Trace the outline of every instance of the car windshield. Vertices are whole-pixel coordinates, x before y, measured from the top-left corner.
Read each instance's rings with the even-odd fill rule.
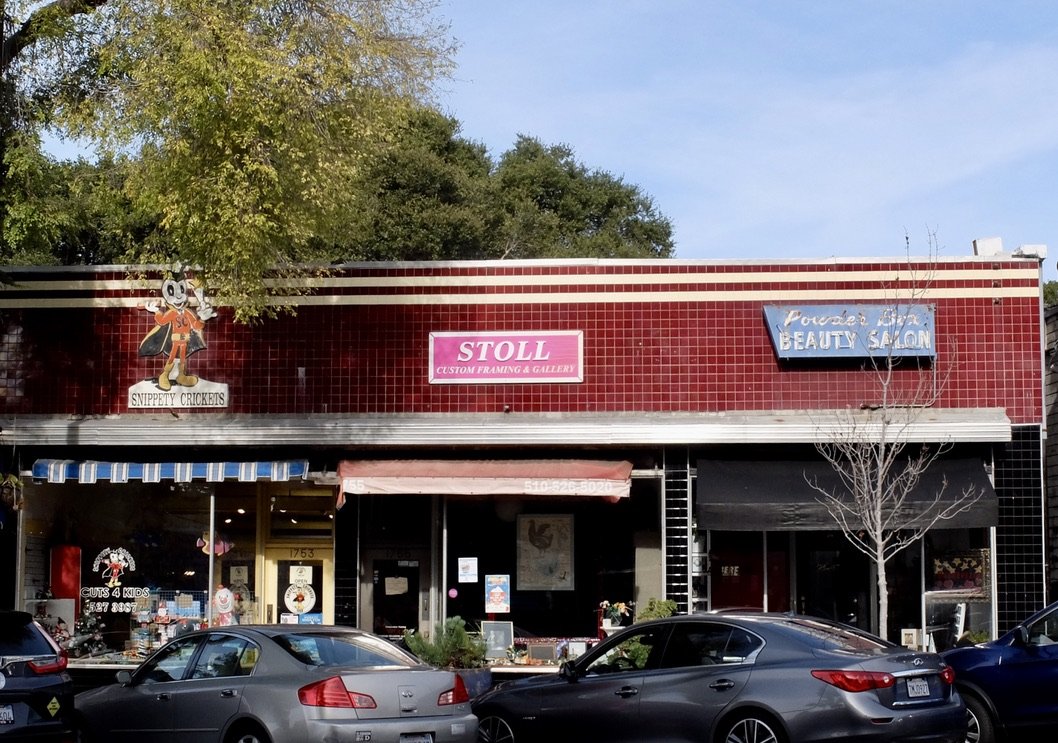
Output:
[[[292,633],[278,635],[274,638],[277,644],[299,661],[314,666],[346,666],[363,667],[420,665],[421,661],[403,651],[388,641],[368,635],[350,633],[346,634],[326,633]]]
[[[1058,643],[1058,609],[1045,615],[1029,626],[1029,642],[1033,645],[1050,645]]]
[[[820,647],[856,652],[876,652],[892,646],[879,638],[854,628],[825,621],[802,617],[783,620],[782,625],[797,635],[806,643]]]

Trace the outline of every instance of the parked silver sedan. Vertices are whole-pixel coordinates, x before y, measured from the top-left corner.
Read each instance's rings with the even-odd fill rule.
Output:
[[[729,613],[679,616],[636,624],[611,636],[584,655],[563,666],[559,674],[503,683],[474,699],[473,709],[479,715],[479,743],[530,743],[536,741],[586,741],[672,743],[814,743],[826,741],[945,743],[963,743],[966,727],[965,706],[953,686],[953,671],[935,654],[911,651],[850,627],[815,618],[789,615]]]
[[[469,743],[476,740],[477,724],[464,683],[456,673],[431,667],[381,637],[350,628],[313,625],[246,625],[198,631],[171,641],[132,672],[118,671],[117,683],[77,694],[75,702],[81,739],[98,743],[122,740],[229,743],[301,743],[308,741],[395,743]]]

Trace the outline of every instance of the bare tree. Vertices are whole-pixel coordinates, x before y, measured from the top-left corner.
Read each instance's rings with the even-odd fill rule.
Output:
[[[877,398],[864,401],[859,408],[834,412],[836,419],[829,422],[827,440],[817,443],[815,448],[836,472],[842,485],[831,490],[806,475],[806,480],[820,495],[818,501],[824,505],[849,542],[874,562],[877,574],[879,635],[886,638],[888,631],[888,596],[886,566],[890,559],[926,534],[931,528],[972,508],[984,494],[971,485],[954,495],[947,492],[950,486],[945,476],[932,492],[919,492],[922,475],[952,447],[951,441],[927,444],[910,440],[912,426],[937,402],[955,365],[951,360],[942,372],[936,359],[931,363],[902,357],[899,340],[921,323],[921,313],[932,310],[925,303],[932,274],[918,278],[912,270],[903,282],[894,282],[893,297],[903,294],[903,300],[887,302],[883,314],[889,324],[885,336],[875,335],[866,351],[865,369],[876,379]],[[947,358],[954,360],[957,354],[952,346]]]

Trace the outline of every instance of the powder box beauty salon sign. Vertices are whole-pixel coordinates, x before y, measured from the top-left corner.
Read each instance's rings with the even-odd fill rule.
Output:
[[[431,384],[513,383],[542,383],[583,382],[583,331],[489,331],[485,332],[434,332],[429,334],[429,380]]]
[[[860,358],[885,356],[936,358],[935,333],[935,308],[931,305],[894,305],[764,305],[764,314],[774,348],[780,359]]]

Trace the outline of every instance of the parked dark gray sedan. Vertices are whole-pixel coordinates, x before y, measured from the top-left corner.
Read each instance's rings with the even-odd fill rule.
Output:
[[[349,628],[313,625],[230,626],[191,633],[169,642],[133,672],[119,671],[117,684],[79,693],[74,700],[82,739],[101,743],[120,740],[229,743],[302,743],[312,741],[391,743],[469,743],[476,740],[477,722],[470,709],[466,688],[456,673],[431,667],[381,637]]]
[[[953,686],[953,673],[937,655],[912,651],[846,626],[820,619],[790,615],[725,613],[720,615],[690,615],[645,622],[615,633],[583,656],[564,665],[558,676],[529,678],[502,684],[474,700],[481,743],[528,743],[532,741],[649,741],[653,743],[812,743],[816,741],[962,743],[966,729],[965,706]]]

